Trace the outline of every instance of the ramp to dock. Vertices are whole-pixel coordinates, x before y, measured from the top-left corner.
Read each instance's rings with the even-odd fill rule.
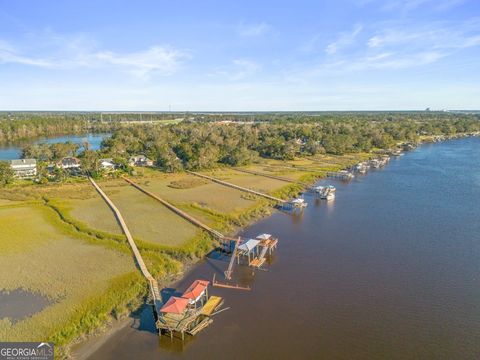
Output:
[[[227,269],[224,274],[226,279],[230,280],[233,269],[234,262],[237,255],[237,250],[239,243],[239,241],[236,241],[234,247],[234,249],[232,253],[229,265]]]
[[[259,196],[284,204],[288,203],[287,201],[261,192],[246,188],[221,180],[215,178],[210,176],[187,170],[186,171],[187,173],[206,179],[219,184],[239,190],[245,192],[253,194]]]
[[[141,255],[125,222],[119,210],[98,185],[90,176],[88,178],[97,191],[105,201],[114,213],[116,218],[122,229],[132,250],[137,263],[143,275],[147,280],[149,284],[150,291],[154,302],[155,308],[156,313],[159,314],[159,311],[162,306],[162,302],[160,292],[157,281],[153,277],[148,270]]]

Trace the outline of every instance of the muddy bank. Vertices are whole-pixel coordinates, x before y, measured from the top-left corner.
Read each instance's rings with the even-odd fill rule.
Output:
[[[53,303],[46,297],[40,294],[31,292],[21,289],[17,289],[10,291],[0,290],[0,319],[7,319],[12,323],[14,323],[39,312]]]

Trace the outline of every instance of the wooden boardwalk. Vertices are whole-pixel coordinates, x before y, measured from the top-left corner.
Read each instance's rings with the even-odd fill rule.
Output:
[[[284,204],[288,203],[288,201],[269,195],[261,192],[246,188],[221,180],[215,178],[210,176],[187,170],[186,171],[187,173],[212,181],[219,184],[239,190],[245,192],[253,194],[259,196]]]
[[[138,266],[143,275],[147,280],[149,284],[150,291],[154,302],[155,310],[159,315],[159,311],[162,306],[161,294],[158,285],[158,283],[150,273],[147,268],[141,255],[125,222],[119,210],[98,185],[90,176],[89,179],[92,184],[114,213],[116,218],[122,229],[132,250]]]
[[[280,167],[285,169],[292,170],[307,172],[314,173],[318,173],[324,175],[325,175],[327,171],[323,170],[310,168],[302,166],[296,165],[266,165],[274,169]],[[309,187],[309,185],[306,185],[306,187]]]
[[[293,180],[283,177],[269,174],[263,173],[257,171],[244,169],[236,168],[231,168],[236,171],[237,171],[254,175],[261,176],[274,179],[277,180],[295,184],[298,184],[305,187],[308,187],[309,185],[305,183]]]

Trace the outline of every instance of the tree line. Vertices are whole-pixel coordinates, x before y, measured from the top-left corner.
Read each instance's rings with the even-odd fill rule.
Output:
[[[112,136],[103,142],[101,151],[115,157],[127,157],[128,155],[142,153],[155,160],[158,167],[171,172],[183,169],[201,169],[210,168],[223,164],[235,166],[247,164],[259,157],[288,160],[298,156],[312,155],[325,153],[339,155],[352,152],[366,152],[376,149],[386,149],[394,147],[399,142],[418,142],[421,135],[450,135],[458,133],[480,131],[480,120],[475,116],[441,117],[437,119],[410,116],[404,119],[394,120],[377,115],[372,119],[343,118],[327,119],[316,118],[316,122],[309,118],[306,122],[300,119],[287,121],[276,118],[272,121],[247,123],[246,122],[221,124],[214,121],[199,122],[195,121],[188,121],[180,124],[167,126],[138,126],[119,129]]]
[[[128,158],[132,155],[143,154],[155,161],[157,167],[169,173],[186,169],[207,169],[222,165],[238,166],[250,163],[260,157],[284,160],[318,154],[341,154],[393,148],[399,142],[418,142],[421,135],[447,135],[480,131],[480,119],[478,115],[437,113],[334,113],[316,114],[288,113],[255,114],[252,122],[252,115],[212,114],[191,116],[180,124],[164,125],[160,123],[115,125],[95,122],[93,128],[98,131],[112,130],[112,136],[105,139],[98,151],[91,150],[86,142],[82,147],[73,143],[37,144],[24,146],[23,158],[36,158],[40,163],[41,171],[45,164],[55,162],[67,156],[80,156],[83,169],[92,174],[101,173],[98,160],[109,156],[124,170],[129,171]],[[85,123],[82,119],[43,118],[9,121],[8,126],[0,120],[0,134],[6,135],[5,128],[23,138],[60,132],[64,134],[81,132]]]

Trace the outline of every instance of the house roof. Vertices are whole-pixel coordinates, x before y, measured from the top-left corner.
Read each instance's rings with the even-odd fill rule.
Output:
[[[62,159],[61,162],[62,165],[75,165],[80,163],[78,159],[73,157],[66,157]]]
[[[248,239],[247,241],[238,246],[238,249],[242,251],[247,251],[249,252],[255,248],[260,242],[260,240],[252,239]]]
[[[36,166],[36,159],[13,159],[15,160],[11,160],[11,165],[14,166]]]
[[[203,280],[195,280],[183,294],[182,297],[187,299],[190,300],[197,300],[203,293],[207,288],[209,284],[209,281]]]
[[[188,299],[173,296],[169,298],[169,299],[162,307],[159,312],[166,313],[170,313],[181,314],[186,308],[189,302]]]

